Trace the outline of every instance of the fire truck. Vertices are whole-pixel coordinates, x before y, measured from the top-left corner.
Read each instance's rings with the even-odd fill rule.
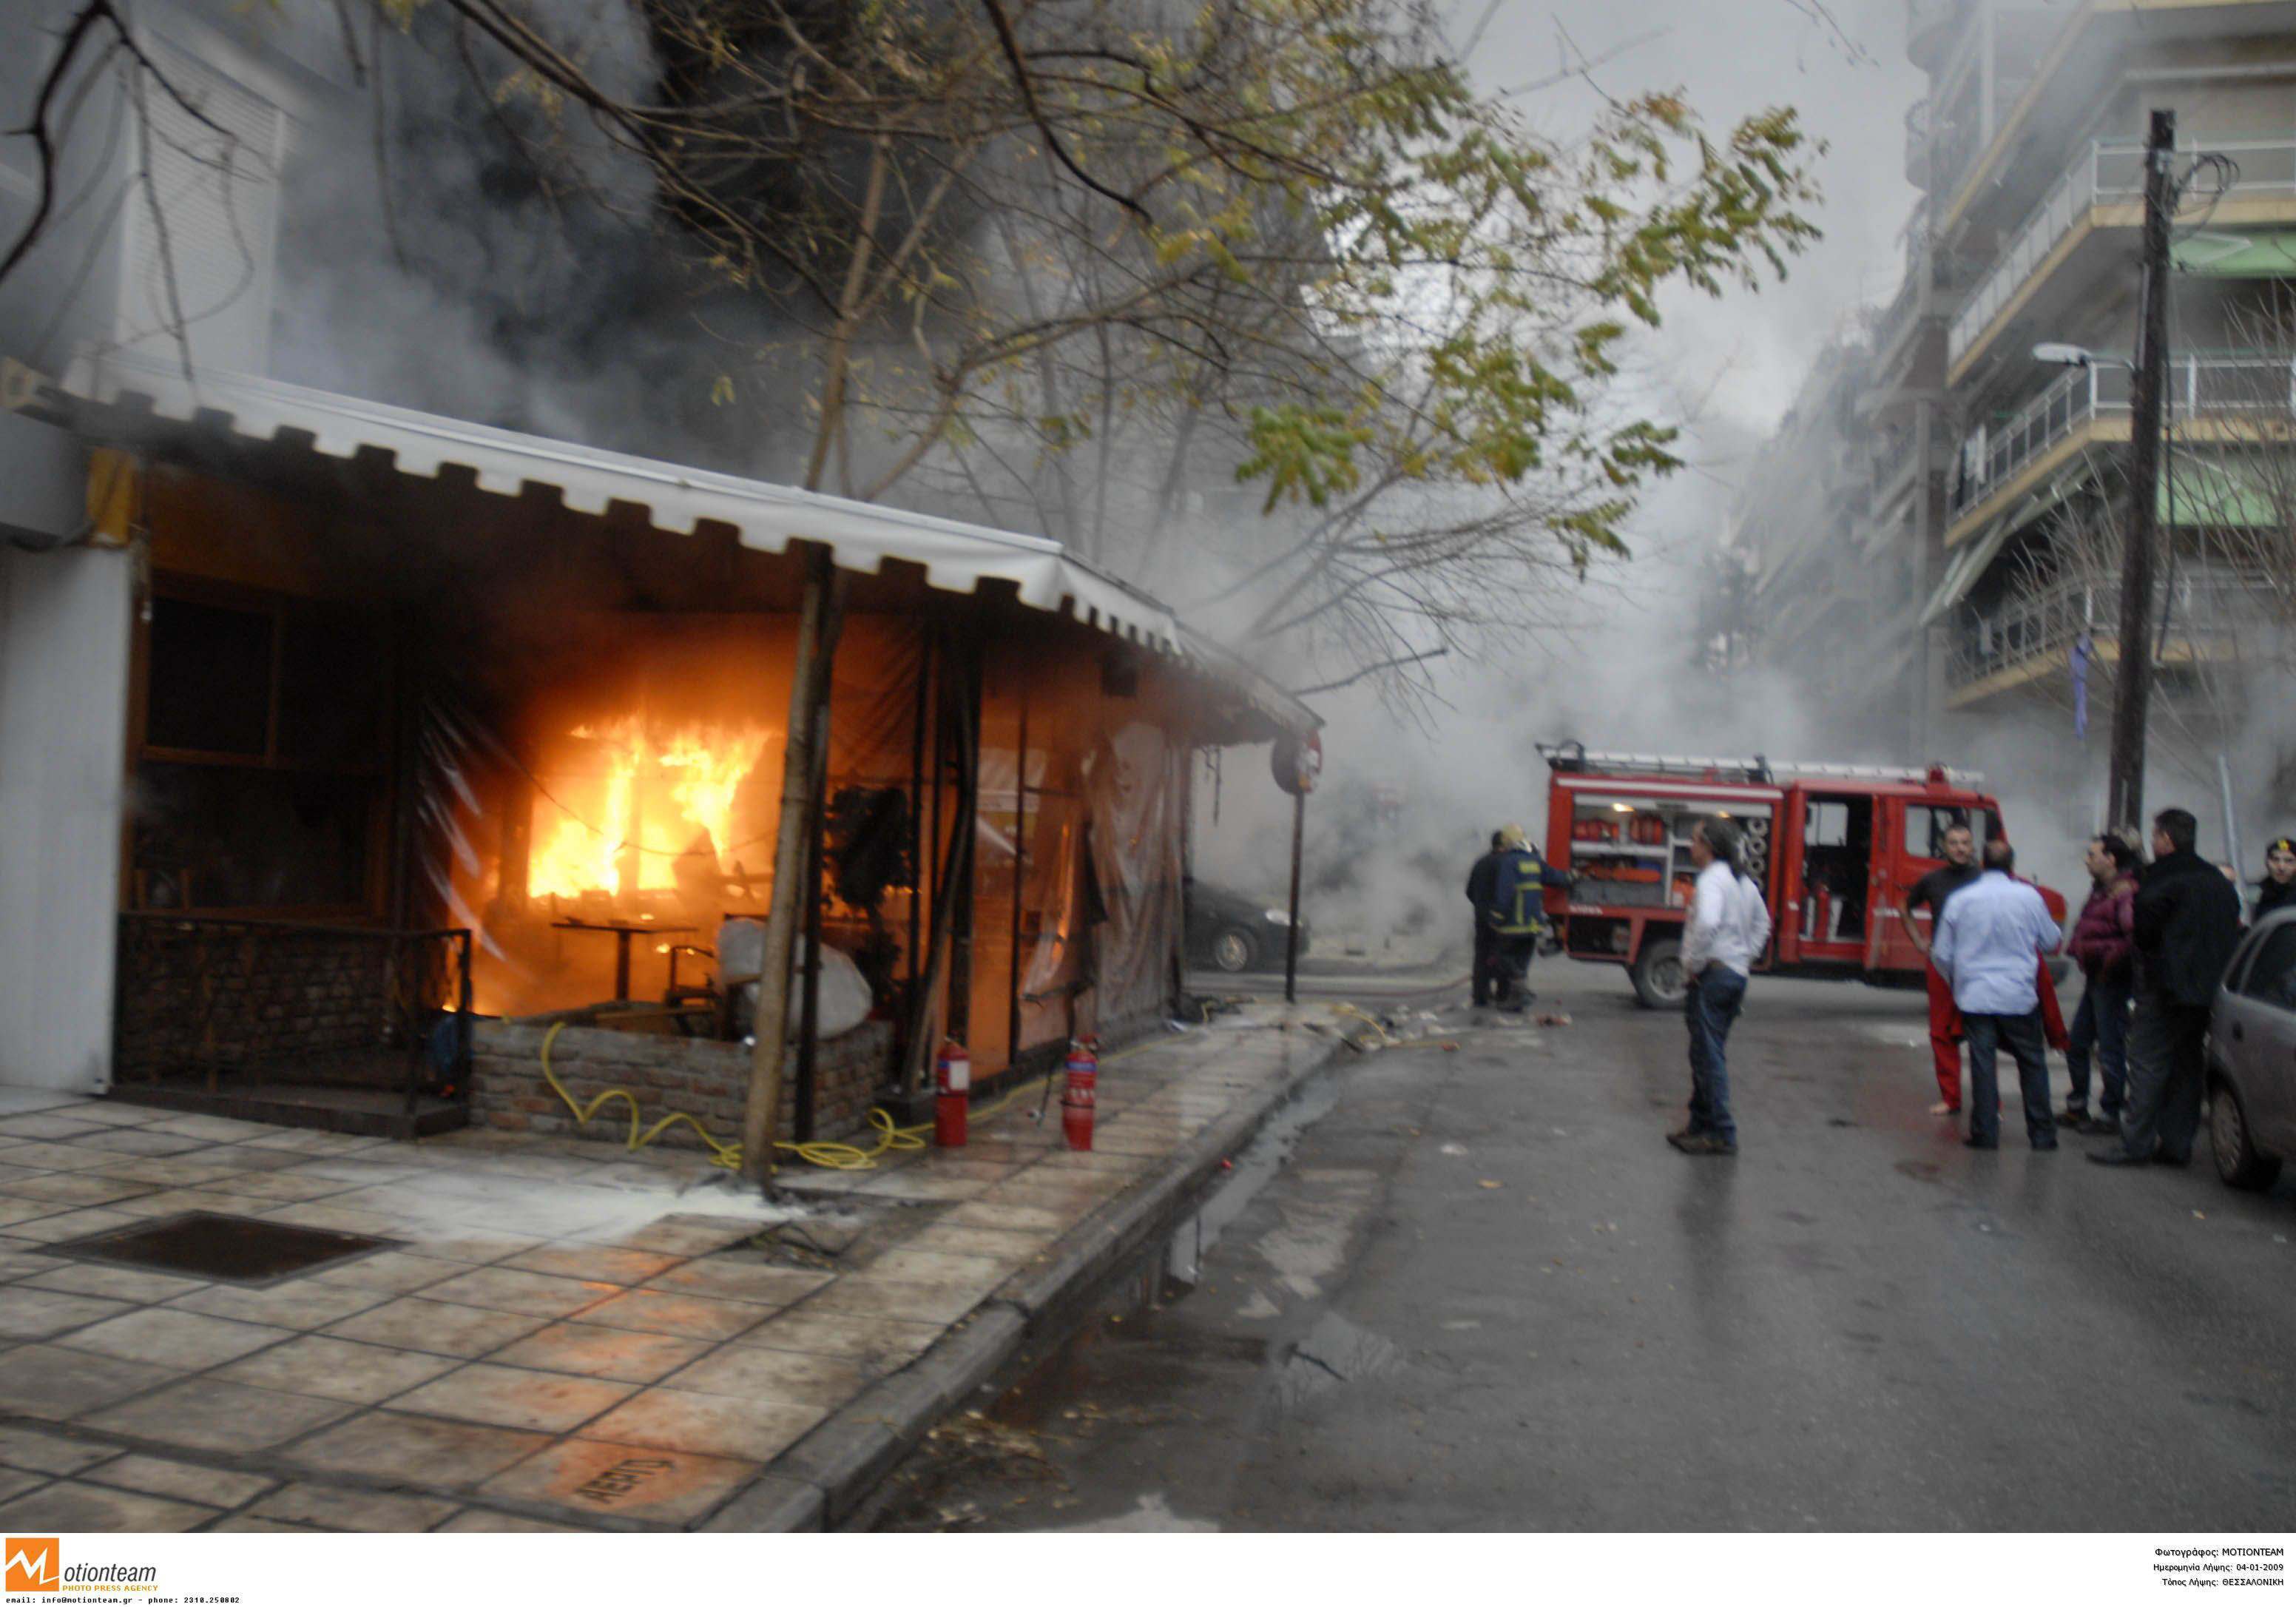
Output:
[[[1726,817],[1742,828],[1747,873],[1759,883],[1773,916],[1774,939],[1756,969],[1772,974],[1866,981],[1882,987],[1922,986],[1925,962],[1906,931],[1898,906],[1913,881],[1942,864],[1943,836],[1951,825],[1970,825],[1980,843],[2006,835],[1997,799],[1981,790],[1982,775],[1935,765],[1922,769],[1595,751],[1570,742],[1538,746],[1550,770],[1547,862],[1575,873],[1575,886],[1546,893],[1546,909],[1570,958],[1627,967],[1638,1001],[1652,1009],[1680,1004],[1686,988],[1679,952],[1694,879],[1689,834],[1702,817]],[[2063,896],[2040,888],[2053,918],[2064,920]]]

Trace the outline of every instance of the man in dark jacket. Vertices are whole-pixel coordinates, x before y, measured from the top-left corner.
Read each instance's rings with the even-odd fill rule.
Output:
[[[1472,866],[1465,884],[1465,894],[1471,904],[1473,922],[1472,988],[1472,1004],[1479,1009],[1489,1004],[1495,969],[1495,934],[1483,917],[1483,912],[1493,901],[1498,867],[1504,857],[1504,831],[1492,832],[1489,851],[1477,859]]]
[[[1497,849],[1488,858],[1493,867],[1487,885],[1480,886],[1471,873],[1468,895],[1476,900],[1479,946],[1488,941],[1493,1000],[1501,1010],[1519,1013],[1530,999],[1526,977],[1544,929],[1543,898],[1546,888],[1569,888],[1573,879],[1567,873],[1552,870],[1529,844],[1521,828],[1510,825],[1496,834]]]
[[[2154,861],[2142,874],[2133,905],[2133,934],[2136,963],[2136,1008],[2129,1036],[2128,1097],[2118,1146],[2090,1154],[2090,1160],[2107,1165],[2186,1164],[2196,1136],[2205,1078],[2204,1044],[2213,997],[2240,934],[2239,894],[2216,867],[2196,855],[2196,820],[2189,811],[2171,808],[2154,817]]]
[[[2089,840],[2086,859],[2094,884],[2065,948],[2085,975],[2085,988],[2065,1053],[2071,1088],[2066,1107],[2056,1118],[2059,1124],[2095,1136],[2119,1134],[2126,1083],[2126,1042],[2133,975],[2133,904],[2136,885],[2137,857],[2133,849],[2117,837],[2104,833]],[[2087,1110],[2092,1054],[2101,1070],[2102,1114],[2093,1118]]]

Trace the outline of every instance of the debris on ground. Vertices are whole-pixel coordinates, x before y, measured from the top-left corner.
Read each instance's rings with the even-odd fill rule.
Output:
[[[1535,1024],[1543,1027],[1570,1028],[1572,1024],[1571,1016],[1562,1013],[1541,1013],[1535,1017]]]

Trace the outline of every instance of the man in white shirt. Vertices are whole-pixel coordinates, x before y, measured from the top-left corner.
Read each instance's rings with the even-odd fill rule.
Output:
[[[1689,852],[1698,870],[1691,914],[1681,942],[1681,960],[1688,983],[1685,1003],[1692,1081],[1688,1126],[1669,1136],[1669,1142],[1687,1155],[1735,1155],[1737,1130],[1729,1107],[1726,1051],[1727,1036],[1742,1007],[1751,967],[1767,944],[1772,923],[1759,886],[1739,872],[1740,837],[1735,825],[1718,817],[1694,826]]]
[[[1964,1021],[1971,1078],[1969,1147],[1997,1150],[2000,1127],[1997,1056],[2005,1044],[2017,1064],[2030,1141],[2036,1152],[2058,1148],[2055,1120],[2052,1115],[2036,961],[2055,951],[2063,937],[2037,889],[2011,876],[2015,858],[2006,840],[1986,843],[1983,874],[1948,899],[1932,933],[1931,959],[1949,984]]]

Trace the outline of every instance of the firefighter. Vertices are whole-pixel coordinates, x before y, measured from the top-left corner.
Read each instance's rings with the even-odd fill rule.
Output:
[[[1492,901],[1498,865],[1504,857],[1504,830],[1496,830],[1491,833],[1488,851],[1478,858],[1472,866],[1465,884],[1465,894],[1470,902],[1473,931],[1472,939],[1472,1004],[1479,1009],[1489,1004],[1494,971],[1494,935],[1482,914]]]
[[[1544,931],[1543,896],[1546,888],[1569,888],[1573,878],[1546,865],[1519,826],[1508,825],[1495,834],[1495,851],[1479,863],[1469,882],[1470,898],[1477,898],[1478,949],[1489,955],[1488,972],[1493,980],[1491,1000],[1502,1010],[1519,1013],[1530,1000],[1526,976]],[[1479,890],[1476,875],[1489,866],[1488,884]]]

